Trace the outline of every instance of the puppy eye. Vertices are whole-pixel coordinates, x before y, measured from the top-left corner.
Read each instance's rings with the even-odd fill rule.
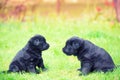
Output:
[[[74,42],[75,45],[78,45],[80,43],[78,42]]]
[[[78,43],[74,43],[74,45],[78,46],[79,44]]]
[[[68,41],[65,43],[70,46],[72,46],[72,42]]]
[[[77,44],[77,42],[73,42],[73,44]]]

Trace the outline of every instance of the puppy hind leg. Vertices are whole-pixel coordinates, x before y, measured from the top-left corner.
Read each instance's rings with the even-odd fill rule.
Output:
[[[11,72],[19,72],[19,67],[15,65],[11,65],[8,71],[8,73]]]
[[[39,70],[38,72],[36,68],[34,65],[31,65],[27,66],[27,68],[28,72],[33,73],[39,74]]]
[[[85,62],[81,63],[82,65],[81,64],[81,69],[82,75],[86,75],[90,73],[92,68],[92,64],[89,62]]]

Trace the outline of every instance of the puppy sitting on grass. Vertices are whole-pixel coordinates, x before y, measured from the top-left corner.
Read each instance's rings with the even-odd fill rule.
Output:
[[[40,72],[35,68],[37,67],[43,69],[41,70],[45,70],[46,69],[43,62],[42,55],[42,51],[47,50],[49,48],[49,44],[45,42],[47,41],[46,40],[43,36],[39,35],[36,35],[32,37],[28,42],[24,48],[19,51],[12,61],[9,67],[9,71],[8,69],[7,73],[14,72],[27,72],[34,73],[38,74]]]
[[[97,71],[104,71],[102,72],[112,71],[115,67],[115,65],[111,57],[104,49],[99,47],[87,40],[84,40],[80,38],[76,37],[73,37],[69,39],[66,41],[66,44],[64,48],[63,47],[63,51],[65,54],[70,56],[71,55],[77,56],[78,60],[82,61],[81,62],[81,68],[77,70],[80,70],[84,76],[85,75],[86,75],[90,73],[90,72]]]

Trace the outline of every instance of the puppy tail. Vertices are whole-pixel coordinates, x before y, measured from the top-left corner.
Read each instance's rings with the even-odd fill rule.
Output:
[[[1,71],[0,74],[3,74],[4,72],[4,74],[13,72],[9,70],[5,71]]]

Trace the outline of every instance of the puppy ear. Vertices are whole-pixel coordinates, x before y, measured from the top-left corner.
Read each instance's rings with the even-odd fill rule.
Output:
[[[34,45],[38,46],[40,42],[38,39],[35,39],[33,42]]]
[[[72,46],[73,46],[74,49],[78,49],[80,47],[80,43],[78,42],[73,42]]]

